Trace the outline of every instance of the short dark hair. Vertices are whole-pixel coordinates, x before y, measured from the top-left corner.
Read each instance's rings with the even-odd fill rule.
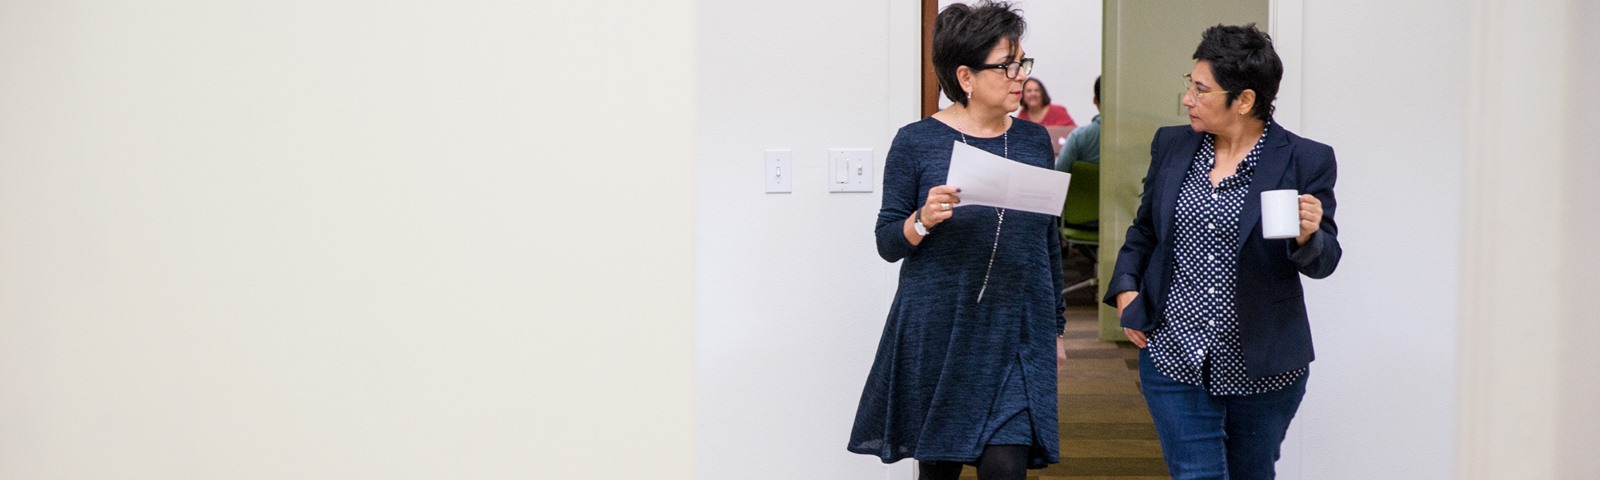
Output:
[[[1032,82],[1037,83],[1040,91],[1040,99],[1043,105],[1050,105],[1052,101],[1044,84],[1038,79],[1030,77],[1025,83],[1025,87],[1027,82]],[[1028,106],[1022,105],[1026,108]]]
[[[1014,47],[1018,45],[1027,26],[1019,11],[1008,2],[983,0],[972,6],[961,4],[952,4],[939,13],[935,21],[932,42],[932,61],[936,77],[947,98],[956,103],[967,105],[968,95],[962,90],[956,75],[957,67],[964,66],[972,67],[985,64],[989,53],[1002,39],[1009,40]]]
[[[1096,80],[1093,87],[1094,91],[1094,98],[1097,102],[1100,98],[1101,84],[1101,76],[1097,76]]]
[[[1251,23],[1243,26],[1216,25],[1207,29],[1203,34],[1202,40],[1194,54],[1193,59],[1209,61],[1216,80],[1221,88],[1228,91],[1225,99],[1230,106],[1244,89],[1254,90],[1256,96],[1253,112],[1255,117],[1264,121],[1270,121],[1275,110],[1273,105],[1283,74],[1283,65],[1274,48],[1270,37]]]

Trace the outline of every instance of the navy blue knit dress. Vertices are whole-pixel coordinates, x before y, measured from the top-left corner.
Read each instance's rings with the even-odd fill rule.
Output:
[[[885,163],[882,206],[875,226],[879,254],[889,262],[903,260],[897,291],[859,405],[848,449],[853,452],[878,456],[886,463],[902,460],[975,462],[985,445],[1030,445],[1029,467],[1040,468],[1059,461],[1055,340],[1064,323],[1060,247],[1056,216],[1009,210],[999,222],[996,208],[976,205],[957,206],[953,217],[937,225],[915,248],[903,235],[903,222],[925,203],[928,189],[945,183],[953,142],[963,141],[958,131],[931,117],[901,128],[893,141]],[[1053,158],[1047,130],[1036,123],[1014,120],[1006,135],[992,138],[965,137],[970,145],[1030,165],[1051,169]],[[986,271],[990,269],[987,288],[978,302]],[[996,223],[1001,223],[996,250]]]

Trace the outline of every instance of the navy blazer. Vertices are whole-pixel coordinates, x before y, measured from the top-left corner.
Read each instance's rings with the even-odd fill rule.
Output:
[[[1337,236],[1335,195],[1336,163],[1332,147],[1298,136],[1275,124],[1271,124],[1240,214],[1236,305],[1240,322],[1240,337],[1247,375],[1254,379],[1307,366],[1315,357],[1299,273],[1318,280],[1333,273],[1342,255]],[[1151,145],[1151,163],[1139,208],[1117,258],[1104,303],[1116,307],[1116,294],[1134,289],[1140,294],[1122,313],[1121,326],[1147,332],[1163,323],[1174,268],[1175,212],[1181,184],[1205,136],[1186,125],[1159,128]],[[1316,196],[1322,202],[1323,214],[1319,230],[1301,247],[1292,239],[1265,240],[1260,232],[1260,192],[1277,189],[1293,189]]]

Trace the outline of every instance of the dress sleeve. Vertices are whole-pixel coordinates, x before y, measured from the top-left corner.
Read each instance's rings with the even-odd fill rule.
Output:
[[[896,262],[910,255],[916,249],[905,236],[902,223],[912,215],[920,203],[921,191],[933,186],[922,187],[919,181],[921,177],[921,166],[914,157],[906,129],[902,128],[895,137],[886,156],[882,188],[882,201],[875,228],[877,249],[881,257],[888,262]]]

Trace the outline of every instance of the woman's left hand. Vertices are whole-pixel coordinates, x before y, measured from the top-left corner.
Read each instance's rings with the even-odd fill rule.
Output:
[[[1062,368],[1065,364],[1066,359],[1064,343],[1065,339],[1058,336],[1056,340],[1056,347],[1057,365],[1058,369]]]
[[[1299,234],[1296,240],[1298,245],[1304,245],[1319,228],[1323,212],[1320,200],[1309,194],[1304,194],[1299,197]]]

